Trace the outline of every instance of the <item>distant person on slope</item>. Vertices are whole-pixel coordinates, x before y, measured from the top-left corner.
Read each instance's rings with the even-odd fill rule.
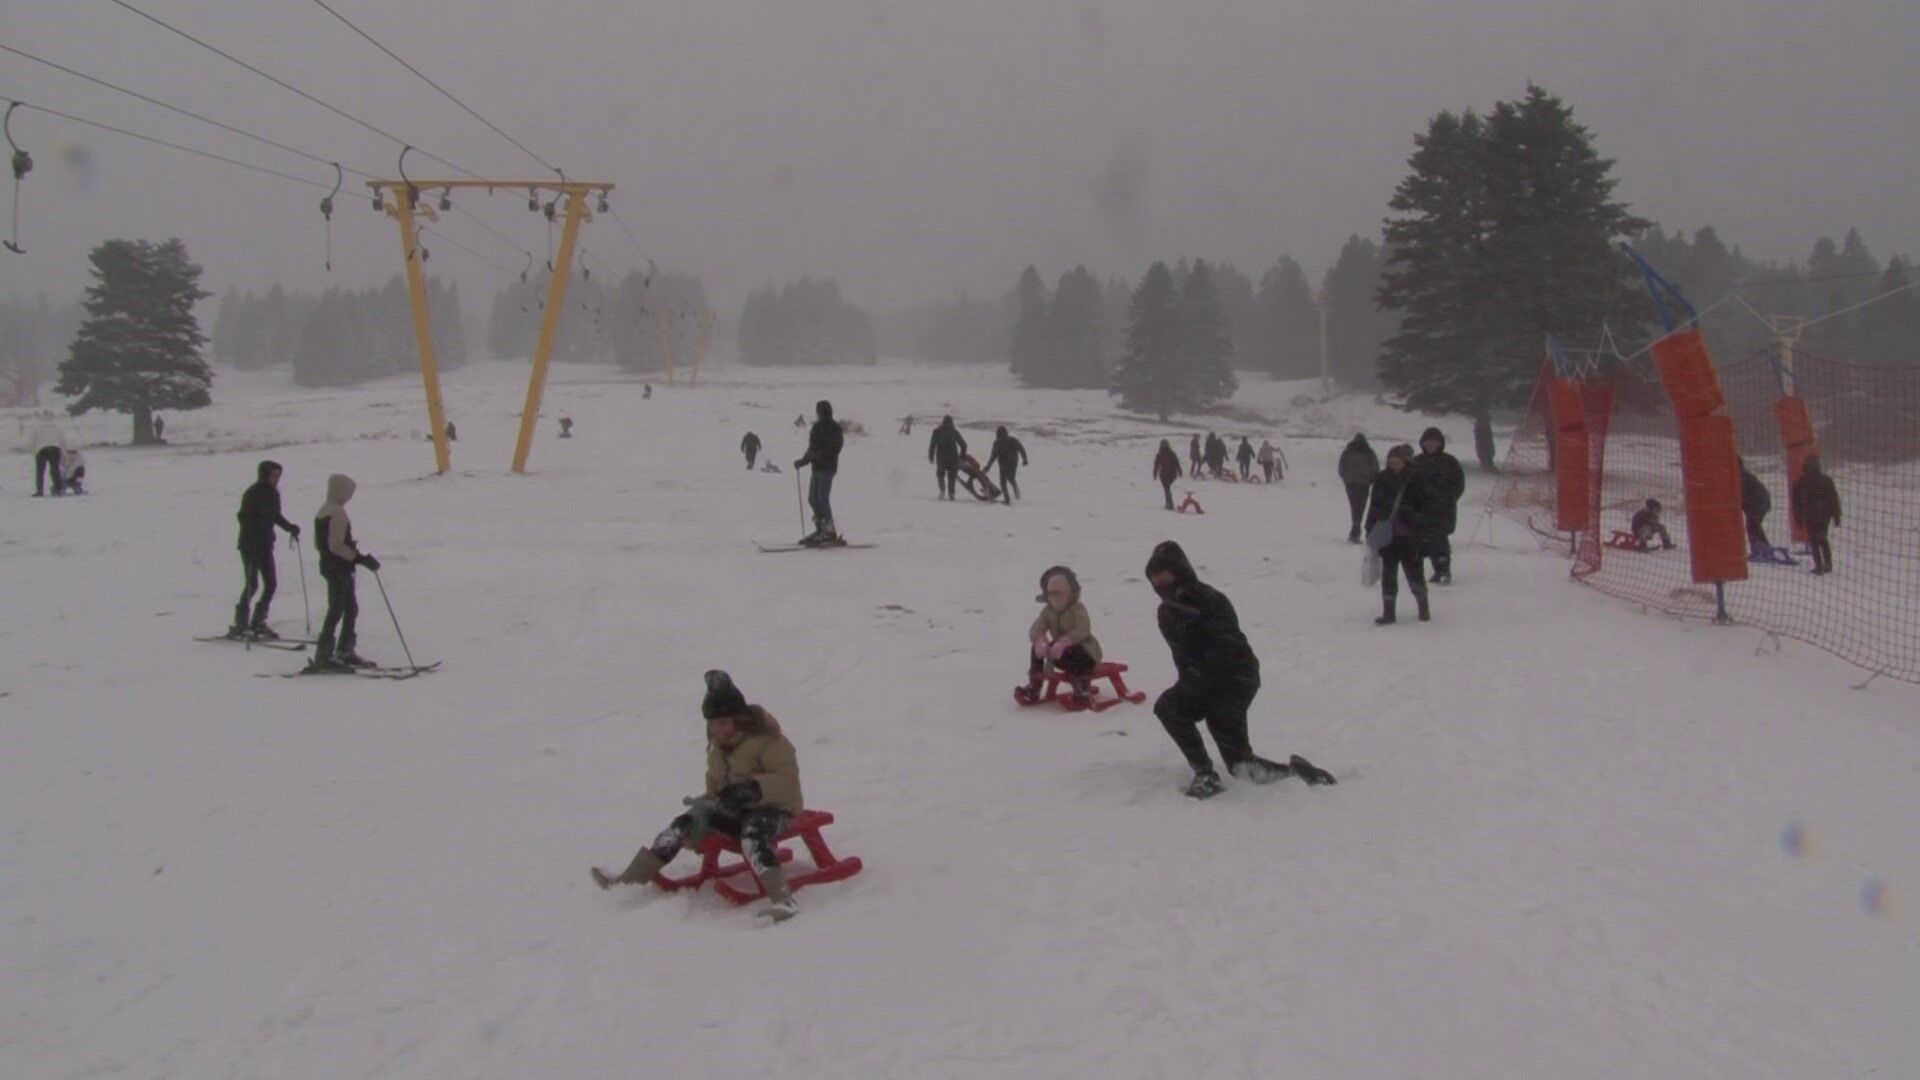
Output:
[[[1017,438],[1011,436],[1005,426],[997,426],[995,439],[992,445],[986,467],[993,468],[997,465],[1000,486],[1003,499],[1008,506],[1018,495],[1017,473],[1019,466],[1028,464],[1028,457],[1023,445]]]
[[[1264,439],[1257,453],[1257,460],[1262,469],[1265,482],[1272,483],[1284,477],[1284,456],[1279,453],[1270,441]],[[1275,471],[1278,464],[1279,472]]]
[[[1417,604],[1418,617],[1423,623],[1430,620],[1429,597],[1423,570],[1423,552],[1428,550],[1440,526],[1435,507],[1441,502],[1430,485],[1430,474],[1415,466],[1412,447],[1402,444],[1390,449],[1386,465],[1373,482],[1365,523],[1368,542],[1383,562],[1381,580],[1383,612],[1375,623],[1382,626],[1395,624],[1399,573],[1403,571]]]
[[[1228,457],[1228,452],[1225,440],[1209,432],[1207,448],[1207,469],[1216,480],[1222,478],[1225,474]]]
[[[153,418],[153,432],[155,441],[159,443],[164,443],[165,422],[162,416],[156,414]]]
[[[1375,478],[1380,471],[1380,460],[1363,434],[1356,434],[1340,455],[1337,472],[1345,488],[1349,500],[1351,523],[1348,543],[1357,544],[1361,542],[1362,518],[1367,506],[1369,492]]]
[[[85,494],[86,465],[83,452],[76,448],[64,448],[60,450],[59,469],[56,479],[55,495],[68,494]]]
[[[1743,458],[1737,458],[1739,472],[1741,508],[1745,523],[1751,554],[1765,558],[1771,558],[1773,550],[1764,528],[1764,520],[1771,510],[1771,496],[1765,485],[1748,467]]]
[[[1256,452],[1252,446],[1248,437],[1244,435],[1236,453],[1236,459],[1239,469],[1240,479],[1244,482],[1251,480],[1252,468],[1257,456]]]
[[[1308,784],[1333,783],[1333,777],[1296,754],[1286,766],[1258,757],[1250,748],[1246,713],[1261,686],[1259,665],[1228,598],[1200,580],[1180,546],[1171,540],[1157,544],[1145,568],[1148,581],[1161,600],[1156,619],[1171,652],[1178,676],[1174,685],[1160,695],[1153,710],[1195,773],[1185,794],[1203,800],[1225,790],[1197,728],[1204,721],[1231,775],[1261,785],[1296,774]]]
[[[297,540],[302,530],[283,516],[278,485],[282,476],[282,468],[276,461],[264,460],[257,465],[256,480],[243,494],[237,515],[239,525],[238,548],[244,575],[244,588],[234,611],[234,619],[227,636],[237,638],[249,635],[269,639],[279,637],[266,623],[277,585],[277,572],[274,554],[275,528],[281,529]],[[253,602],[257,585],[259,590],[258,601]]]
[[[1429,427],[1421,436],[1421,452],[1414,458],[1414,467],[1424,472],[1428,489],[1434,500],[1430,513],[1431,523],[1426,532],[1423,557],[1430,557],[1433,563],[1432,579],[1435,584],[1447,585],[1452,583],[1450,537],[1457,525],[1457,505],[1465,490],[1464,470],[1457,458],[1445,451],[1446,441],[1443,433],[1436,427]]]
[[[1802,475],[1791,487],[1791,510],[1794,516],[1808,531],[1808,544],[1815,563],[1812,573],[1824,575],[1833,571],[1833,557],[1828,535],[1829,529],[1841,523],[1841,503],[1834,481],[1823,469],[1817,457],[1809,457],[1804,464]]]
[[[902,419],[899,430],[899,434],[906,436],[911,436],[914,422],[914,418],[912,414],[908,414]]]
[[[755,432],[750,431],[745,434],[739,447],[746,459],[746,467],[749,471],[753,470],[761,447],[761,441]]]
[[[62,451],[59,445],[49,445],[39,448],[35,455],[35,497],[45,497],[46,478],[51,474],[55,496],[63,495],[65,490],[60,467]]]
[[[377,573],[381,565],[376,558],[359,550],[345,506],[357,488],[353,480],[344,474],[333,474],[327,479],[327,498],[315,516],[315,547],[319,554],[319,571],[327,587],[327,609],[310,668],[322,671],[347,671],[352,668],[374,666],[356,653],[357,601],[355,575],[357,567],[365,567]]]
[[[1197,478],[1202,474],[1204,456],[1200,434],[1196,432],[1191,436],[1188,455],[1189,467],[1189,476]]]
[[[1630,523],[1630,532],[1642,549],[1650,549],[1654,539],[1660,540],[1663,550],[1671,550],[1674,546],[1671,537],[1661,518],[1663,510],[1662,504],[1656,499],[1649,498],[1641,510],[1634,514]]]
[[[810,431],[807,451],[793,464],[796,469],[812,466],[812,474],[809,487],[809,503],[814,516],[815,531],[800,542],[808,546],[836,543],[840,540],[834,525],[830,497],[844,440],[841,426],[834,420],[832,403],[822,398],[816,405],[817,418]]]
[[[1029,629],[1030,653],[1028,680],[1024,686],[1016,688],[1016,695],[1028,704],[1038,700],[1044,670],[1056,667],[1070,678],[1072,699],[1079,705],[1089,705],[1092,697],[1091,676],[1102,655],[1100,644],[1092,634],[1090,613],[1081,601],[1080,583],[1072,570],[1064,566],[1054,566],[1045,571],[1040,577],[1041,593],[1035,600],[1044,605]]]
[[[936,484],[938,496],[952,502],[955,498],[960,457],[967,452],[967,443],[957,428],[951,415],[946,415],[931,435],[928,452],[928,460],[936,466]]]
[[[1166,510],[1175,510],[1175,504],[1171,493],[1173,484],[1182,476],[1181,465],[1178,456],[1171,446],[1169,441],[1162,439],[1153,464],[1153,477],[1163,488]]]
[[[559,437],[563,439],[568,439],[572,438],[573,420],[567,416],[559,417],[560,433]]]
[[[798,912],[779,859],[777,838],[804,807],[795,747],[784,735],[777,720],[761,706],[748,704],[725,670],[705,672],[706,691],[701,706],[708,737],[703,795],[686,801],[687,810],[678,816],[614,878],[596,866],[589,871],[598,887],[648,883],[686,847],[697,847],[709,832],[736,839],[770,901],[762,915],[781,922]]]

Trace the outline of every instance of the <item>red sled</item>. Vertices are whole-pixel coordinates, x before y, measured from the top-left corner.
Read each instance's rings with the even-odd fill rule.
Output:
[[[1204,510],[1191,491],[1188,491],[1184,500],[1177,508],[1178,513],[1188,513],[1189,507],[1194,514],[1204,515]]]
[[[1085,705],[1077,704],[1071,694],[1071,677],[1056,668],[1041,673],[1042,687],[1039,695],[1029,698],[1023,686],[1015,689],[1015,699],[1018,704],[1029,706],[1057,702],[1063,710],[1072,712],[1087,711],[1102,712],[1124,702],[1139,704],[1146,700],[1145,692],[1129,690],[1122,675],[1129,669],[1126,664],[1103,660],[1096,665],[1090,677],[1094,692],[1091,702]],[[1101,696],[1098,683],[1102,679],[1109,681],[1113,696]],[[1069,692],[1061,694],[1063,685]]]
[[[1649,550],[1648,546],[1642,542],[1630,532],[1614,530],[1605,542],[1605,547],[1617,549],[1640,552],[1645,552]]]
[[[689,888],[696,889],[709,880],[714,881],[714,892],[735,905],[747,904],[765,896],[765,890],[745,858],[721,866],[721,857],[726,854],[741,855],[739,840],[710,832],[700,843],[701,863],[696,873],[678,878],[668,876],[663,869],[652,879],[655,885],[667,893]],[[820,831],[835,820],[830,812],[806,808],[778,835],[777,844],[796,838],[807,848],[815,869],[787,876],[789,887],[796,891],[808,885],[843,880],[860,872],[864,865],[859,857],[841,858],[834,856]],[[783,867],[796,856],[790,848],[781,845],[777,853]]]

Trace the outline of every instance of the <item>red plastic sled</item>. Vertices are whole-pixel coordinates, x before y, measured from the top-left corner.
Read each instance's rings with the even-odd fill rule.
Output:
[[[1178,513],[1187,513],[1191,507],[1191,512],[1200,515],[1204,515],[1204,510],[1191,491],[1188,491],[1184,500],[1177,508]]]
[[[673,892],[688,888],[696,889],[709,880],[714,881],[714,891],[733,904],[742,905],[764,897],[766,892],[744,858],[727,865],[719,863],[724,854],[741,854],[739,840],[711,833],[703,838],[699,849],[702,857],[699,869],[693,874],[678,878],[670,877],[663,870],[654,876],[654,884],[664,891]],[[789,887],[796,891],[808,885],[843,880],[860,872],[864,865],[858,857],[840,858],[832,854],[820,831],[835,820],[830,812],[807,808],[792,821],[776,840],[782,843],[797,837],[808,851],[815,865],[814,869],[788,876]],[[794,851],[782,845],[777,852],[783,866],[794,858]],[[745,885],[735,884],[735,878],[744,881]]]
[[[1138,704],[1144,702],[1147,695],[1140,691],[1129,691],[1122,675],[1129,669],[1126,664],[1109,661],[1103,661],[1097,664],[1090,678],[1095,692],[1090,705],[1075,704],[1070,693],[1060,693],[1063,684],[1071,691],[1070,676],[1056,668],[1042,673],[1042,688],[1038,696],[1030,700],[1024,695],[1024,688],[1016,689],[1015,701],[1024,706],[1030,706],[1056,702],[1065,710],[1074,712],[1086,710],[1101,712],[1124,702]],[[1113,697],[1100,696],[1098,682],[1103,679],[1110,683]]]
[[[1605,547],[1623,550],[1639,552],[1645,552],[1650,549],[1630,532],[1614,530],[1605,542]]]

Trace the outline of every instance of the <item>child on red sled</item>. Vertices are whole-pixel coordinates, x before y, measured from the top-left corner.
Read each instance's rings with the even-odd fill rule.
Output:
[[[1092,699],[1091,677],[1102,656],[1100,644],[1092,634],[1090,613],[1081,601],[1080,583],[1072,570],[1064,566],[1054,566],[1045,571],[1040,578],[1041,594],[1035,598],[1044,606],[1030,628],[1029,676],[1026,685],[1016,688],[1016,697],[1028,705],[1039,700],[1043,671],[1055,667],[1067,675],[1071,686],[1071,702],[1078,706],[1090,706]]]
[[[701,706],[709,737],[704,795],[686,801],[687,809],[635,856],[626,870],[613,878],[597,867],[590,868],[593,881],[603,890],[615,884],[646,884],[685,847],[697,847],[706,833],[712,832],[736,839],[771,901],[762,915],[780,922],[798,913],[780,861],[776,838],[804,808],[795,749],[773,716],[758,705],[749,705],[725,671],[711,670],[705,673],[706,693]]]

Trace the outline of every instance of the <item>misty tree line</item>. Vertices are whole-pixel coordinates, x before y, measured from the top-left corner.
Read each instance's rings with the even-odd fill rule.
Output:
[[[29,404],[36,398],[38,389],[50,376],[55,363],[82,322],[85,314],[78,302],[55,303],[43,294],[32,300],[13,298],[0,300],[0,407]]]
[[[742,310],[737,333],[740,360],[757,366],[874,363],[878,357],[876,333],[870,316],[844,299],[837,283],[830,279],[803,276],[776,289],[770,285],[750,293]]]
[[[696,275],[678,272],[641,273],[634,270],[614,283],[584,267],[569,285],[554,344],[553,359],[563,362],[612,364],[636,373],[663,370],[662,337],[677,366],[687,364],[699,346],[701,316],[710,309],[704,282]],[[486,328],[489,353],[496,358],[530,357],[535,348],[551,284],[551,277],[536,277],[526,282],[514,281],[494,295]]]
[[[379,289],[330,289],[320,295],[286,290],[276,285],[260,294],[228,288],[216,311],[211,337],[214,360],[246,371],[290,364],[294,381],[303,387],[348,385],[387,375],[419,370],[410,296],[402,275],[395,274]],[[456,368],[468,359],[458,286],[430,277],[425,284],[437,363]]]

